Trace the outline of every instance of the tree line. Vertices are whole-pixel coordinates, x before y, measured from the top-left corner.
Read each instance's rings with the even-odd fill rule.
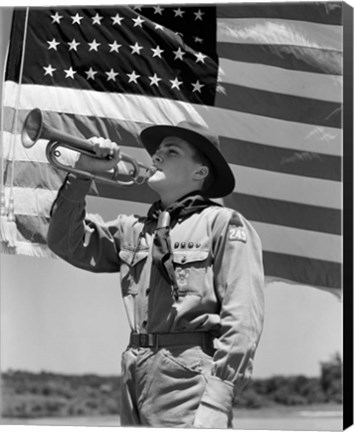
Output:
[[[120,390],[122,381],[120,376],[78,375],[68,375],[45,372],[33,373],[26,371],[9,371],[1,373],[2,379],[2,417],[28,418],[81,416],[120,415]],[[244,389],[239,399],[235,401],[235,407],[254,409],[279,405],[292,406],[331,403],[342,404],[342,362],[339,354],[335,354],[329,361],[321,363],[321,373],[319,377],[307,377],[302,375],[290,376],[275,376],[263,379],[252,379]]]

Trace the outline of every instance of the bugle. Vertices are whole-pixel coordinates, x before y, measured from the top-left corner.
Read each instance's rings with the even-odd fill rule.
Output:
[[[70,135],[70,134],[62,132],[46,124],[43,120],[43,116],[40,109],[36,108],[29,112],[24,122],[21,135],[21,139],[22,143],[25,148],[30,148],[40,139],[44,139],[49,141],[46,147],[46,156],[49,162],[54,166],[59,169],[76,174],[94,180],[111,184],[115,186],[131,186],[137,184],[142,184],[154,171],[154,167],[149,167],[137,161],[132,157],[122,152],[119,159],[132,167],[128,171],[129,180],[125,181],[117,178],[126,172],[120,174],[118,164],[113,170],[99,174],[92,173],[61,163],[58,159],[61,154],[59,148],[66,148],[91,157],[98,158],[93,149],[93,144],[88,140]]]

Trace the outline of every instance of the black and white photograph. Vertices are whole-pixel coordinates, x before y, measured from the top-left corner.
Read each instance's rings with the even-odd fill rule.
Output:
[[[50,3],[25,5],[8,4],[0,7],[1,103],[1,165],[0,264],[1,336],[0,427],[13,426],[219,429],[285,431],[341,431],[353,425],[353,5],[342,1],[256,2],[227,2],[83,4]]]

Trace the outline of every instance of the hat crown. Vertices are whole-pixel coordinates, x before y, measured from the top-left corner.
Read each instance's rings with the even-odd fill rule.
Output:
[[[199,134],[203,136],[207,139],[218,149],[220,149],[219,139],[217,135],[212,133],[210,129],[206,126],[199,123],[194,122],[185,120],[183,120],[176,125],[176,127],[189,130],[190,131]]]

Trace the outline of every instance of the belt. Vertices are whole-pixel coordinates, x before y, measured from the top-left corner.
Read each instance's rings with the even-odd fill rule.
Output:
[[[130,345],[137,347],[152,347],[156,348],[173,346],[184,345],[199,345],[206,348],[213,348],[213,344],[214,338],[210,333],[202,332],[196,332],[192,333],[171,333],[157,334],[131,333],[130,338]]]

